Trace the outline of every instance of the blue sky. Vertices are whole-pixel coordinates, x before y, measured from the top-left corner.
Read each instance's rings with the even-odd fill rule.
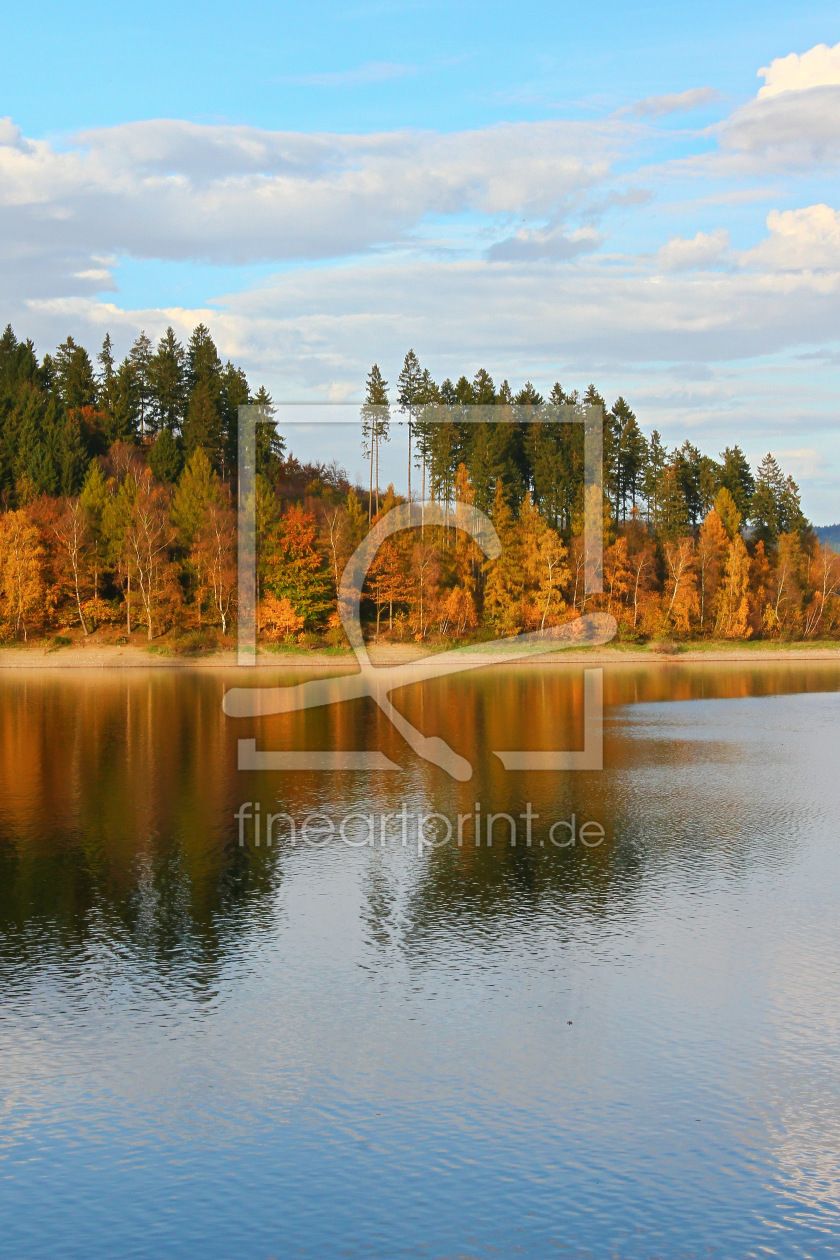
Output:
[[[382,4],[73,6],[37,3],[5,13],[0,61],[0,219],[0,271],[6,318],[45,351],[70,332],[94,349],[107,328],[123,350],[142,327],[156,336],[171,322],[183,337],[200,317],[210,324],[221,348],[280,399],[356,397],[374,358],[392,379],[409,344],[438,377],[485,366],[498,378],[582,387],[594,379],[610,400],[623,391],[648,430],[656,425],[670,442],[690,435],[711,453],[739,438],[755,461],[769,446],[802,483],[806,508],[820,521],[839,519],[840,409],[840,15],[835,4]]]

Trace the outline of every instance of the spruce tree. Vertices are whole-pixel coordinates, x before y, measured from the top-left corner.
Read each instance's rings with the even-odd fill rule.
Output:
[[[148,434],[153,434],[154,430],[152,420],[152,400],[153,396],[151,372],[152,354],[152,342],[142,329],[130,350],[129,359],[133,376],[136,402],[138,413],[141,443]]]
[[[215,467],[221,467],[224,459],[222,417],[221,364],[214,342],[207,327],[200,323],[193,332],[187,350],[187,377],[188,403],[183,433],[185,448],[189,456],[201,446],[207,451]]]
[[[161,338],[149,364],[151,427],[157,433],[166,428],[171,434],[178,434],[183,427],[186,390],[185,372],[186,368],[186,357],[184,349],[170,325]]]
[[[183,458],[176,439],[168,427],[164,427],[159,431],[149,453],[148,461],[150,469],[157,480],[165,484],[172,484],[176,482],[183,466]]]
[[[413,349],[409,348],[397,381],[399,409],[408,415],[408,502],[412,501],[411,482],[412,456],[412,428],[416,411],[421,398],[423,377],[419,361]]]
[[[378,365],[374,363],[368,375],[365,400],[361,412],[363,444],[363,452],[369,461],[369,494],[368,517],[370,522],[374,513],[374,497],[375,499],[375,514],[379,512],[379,444],[388,440],[389,436],[390,409],[388,395],[388,382],[383,378]]]
[[[264,419],[256,424],[256,472],[273,480],[285,452],[285,440],[277,430],[275,418],[276,409],[271,395],[265,386],[261,386],[250,402],[262,410]]]
[[[228,361],[221,374],[220,385],[223,441],[223,463],[221,471],[224,477],[236,466],[238,446],[238,419],[239,407],[249,404],[250,392],[245,372]]]
[[[72,337],[68,337],[57,350],[55,358],[55,387],[65,407],[69,409],[81,409],[82,407],[95,405],[97,394],[96,383],[91,362],[86,350],[76,344]]]
[[[752,495],[755,489],[755,481],[749,463],[740,447],[736,445],[732,447],[726,447],[720,457],[722,461],[719,484],[728,489],[742,518],[746,520],[750,515]]]

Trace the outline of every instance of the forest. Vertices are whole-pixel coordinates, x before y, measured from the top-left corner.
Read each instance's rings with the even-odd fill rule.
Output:
[[[467,536],[433,525],[391,537],[380,549],[368,575],[363,610],[369,636],[431,645],[511,634],[556,625],[600,608],[617,617],[620,639],[631,642],[721,639],[815,640],[840,634],[840,555],[819,538],[801,510],[799,488],[768,453],[754,470],[736,442],[712,458],[689,441],[669,451],[655,429],[647,436],[623,396],[609,404],[591,384],[581,395],[556,383],[545,398],[529,382],[516,391],[483,371],[437,384],[410,349],[392,389],[374,364],[360,409],[360,442],[368,465],[367,486],[353,485],[340,466],[296,460],[275,422],[258,426],[256,482],[259,638],[265,645],[343,647],[345,641],[337,610],[337,589],[346,561],[374,523],[402,499],[380,481],[380,456],[396,424],[408,435],[407,488],[412,501],[467,502],[489,513],[502,543],[501,557],[489,562]],[[109,335],[94,359],[71,338],[42,358],[8,326],[0,338],[0,633],[3,642],[142,641],[188,651],[230,642],[236,626],[236,538],[237,418],[240,405],[255,402],[269,418],[277,414],[266,388],[252,389],[241,367],[222,361],[209,330],[200,324],[184,346],[170,327],[155,345],[143,332],[118,364]],[[583,426],[558,419],[593,404],[603,408],[604,575],[601,594],[586,588],[583,543]]]

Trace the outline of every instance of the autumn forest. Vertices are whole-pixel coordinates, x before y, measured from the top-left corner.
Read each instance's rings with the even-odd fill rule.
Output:
[[[341,466],[298,461],[274,422],[258,426],[256,491],[259,637],[264,644],[343,647],[345,641],[337,612],[337,589],[345,563],[373,524],[403,498],[380,484],[380,456],[398,424],[409,441],[405,477],[411,501],[470,502],[490,515],[502,544],[501,556],[489,562],[466,535],[432,524],[392,537],[380,548],[368,575],[363,611],[370,637],[433,644],[541,629],[601,608],[613,614],[626,641],[709,639],[815,640],[840,634],[840,556],[819,540],[802,512],[798,487],[769,453],[754,470],[736,442],[712,458],[688,441],[669,451],[655,430],[647,436],[623,396],[609,404],[592,384],[581,394],[556,384],[545,398],[529,382],[517,391],[482,371],[438,384],[410,350],[392,388],[375,365],[367,376],[359,439],[369,469],[365,485],[353,485]],[[8,326],[0,339],[0,636],[6,643],[79,638],[169,644],[174,651],[218,646],[235,634],[237,423],[239,406],[255,402],[269,419],[276,411],[265,388],[253,389],[241,368],[222,362],[209,330],[200,324],[183,346],[170,327],[155,345],[142,333],[120,363],[108,336],[94,359],[71,338],[42,358]],[[594,405],[604,408],[604,592],[587,590],[583,550],[584,426],[552,418]]]

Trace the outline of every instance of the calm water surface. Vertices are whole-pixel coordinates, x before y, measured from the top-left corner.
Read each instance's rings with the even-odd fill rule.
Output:
[[[396,701],[425,734],[441,734],[476,767],[468,784],[416,759],[367,701],[256,722],[224,718],[220,698],[241,676],[165,671],[0,676],[0,1254],[12,1257],[198,1256],[565,1257],[836,1256],[840,1250],[840,773],[840,665],[609,667],[604,773],[505,773],[493,748],[572,748],[582,740],[582,670],[544,666],[489,670],[406,690]],[[472,813],[537,813],[530,847],[495,830],[493,847],[451,843],[421,853],[394,828],[385,845],[364,846],[367,823],[355,813]],[[403,767],[401,773],[253,774],[236,770],[238,737],[256,738],[259,748],[379,748]],[[239,843],[234,811],[246,800],[301,820],[316,809],[345,822],[345,835],[315,847],[292,841],[285,823],[271,848]],[[599,847],[551,845],[547,827],[572,816],[605,828]]]

